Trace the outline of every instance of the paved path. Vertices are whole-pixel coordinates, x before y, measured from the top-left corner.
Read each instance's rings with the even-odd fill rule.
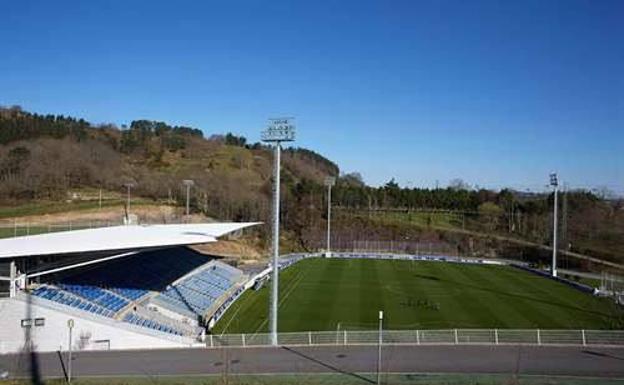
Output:
[[[75,376],[122,376],[191,375],[229,373],[249,374],[254,373],[311,373],[316,372],[341,373],[351,376],[359,377],[357,373],[376,372],[377,350],[375,346],[341,346],[337,347],[307,347],[198,349],[82,352],[74,355],[73,372]],[[611,377],[624,378],[624,348],[493,346],[384,346],[383,351],[383,372],[419,373],[504,373]],[[37,354],[37,363],[42,377],[63,376],[64,369],[58,353]],[[29,376],[31,358],[26,355],[0,355],[0,367],[9,370],[12,375]]]

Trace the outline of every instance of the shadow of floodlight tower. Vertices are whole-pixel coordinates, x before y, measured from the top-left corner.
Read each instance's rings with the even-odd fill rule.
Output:
[[[295,131],[294,118],[284,117],[286,118],[271,118],[266,130],[262,132],[261,138],[263,142],[270,143],[274,143],[274,180],[273,203],[273,240],[272,249],[273,253],[272,262],[272,283],[270,307],[269,315],[270,323],[269,327],[270,331],[272,345],[277,346],[277,332],[278,324],[277,320],[279,261],[279,232],[280,198],[280,168],[281,142],[290,142],[295,140]]]

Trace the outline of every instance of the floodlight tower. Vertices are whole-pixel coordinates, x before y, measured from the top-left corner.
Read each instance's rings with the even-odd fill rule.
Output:
[[[558,178],[556,173],[550,173],[550,184],[553,188],[554,194],[553,233],[553,249],[551,269],[551,273],[553,277],[557,277],[557,243],[558,221]]]
[[[190,212],[190,188],[194,185],[194,181],[189,179],[187,179],[182,181],[183,185],[186,186],[186,213],[187,219],[188,219]]]
[[[335,184],[336,178],[334,177],[325,177],[325,184],[328,188],[327,207],[327,236],[326,251],[325,256],[329,258],[331,257],[330,244],[331,239],[330,235],[331,227],[331,192],[332,188]]]
[[[274,156],[274,171],[273,212],[273,243],[272,247],[273,251],[272,266],[272,283],[270,309],[269,315],[270,323],[269,327],[271,336],[271,341],[272,345],[277,346],[278,342],[277,338],[278,320],[278,307],[279,247],[280,191],[280,168],[281,142],[287,142],[294,141],[295,137],[295,131],[294,118],[271,118],[269,122],[267,129],[262,132],[261,138],[263,142],[271,143],[275,143]]]

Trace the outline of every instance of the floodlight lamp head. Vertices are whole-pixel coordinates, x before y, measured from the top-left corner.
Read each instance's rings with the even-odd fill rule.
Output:
[[[182,181],[183,185],[188,186],[192,186],[194,185],[194,181],[192,180],[187,179]]]
[[[329,176],[327,177],[326,177],[324,182],[325,186],[334,186],[337,178]]]
[[[295,141],[295,131],[294,118],[273,118],[269,119],[269,123],[267,129],[261,133],[261,138],[263,142],[276,142]]]
[[[550,176],[550,185],[554,187],[557,187],[558,185],[558,178],[556,173],[551,173]]]

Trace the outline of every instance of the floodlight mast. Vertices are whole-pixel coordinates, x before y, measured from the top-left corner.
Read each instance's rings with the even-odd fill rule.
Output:
[[[261,138],[263,142],[271,143],[275,143],[274,154],[274,181],[273,204],[273,230],[272,249],[273,253],[272,260],[272,282],[270,308],[269,314],[270,326],[271,344],[277,347],[278,343],[277,333],[278,327],[278,307],[279,263],[279,232],[280,198],[280,170],[281,142],[295,141],[295,127],[293,122],[294,118],[271,118],[269,122],[267,129],[262,133]]]
[[[550,185],[553,187],[554,193],[553,232],[553,247],[552,245],[553,252],[552,256],[551,273],[552,277],[557,277],[557,250],[558,216],[558,178],[556,173],[550,173]]]
[[[325,255],[327,259],[331,257],[331,250],[330,246],[331,238],[330,233],[331,235],[331,192],[332,188],[335,184],[336,178],[334,177],[325,177],[325,184],[328,188],[327,207],[327,232],[326,251]]]

